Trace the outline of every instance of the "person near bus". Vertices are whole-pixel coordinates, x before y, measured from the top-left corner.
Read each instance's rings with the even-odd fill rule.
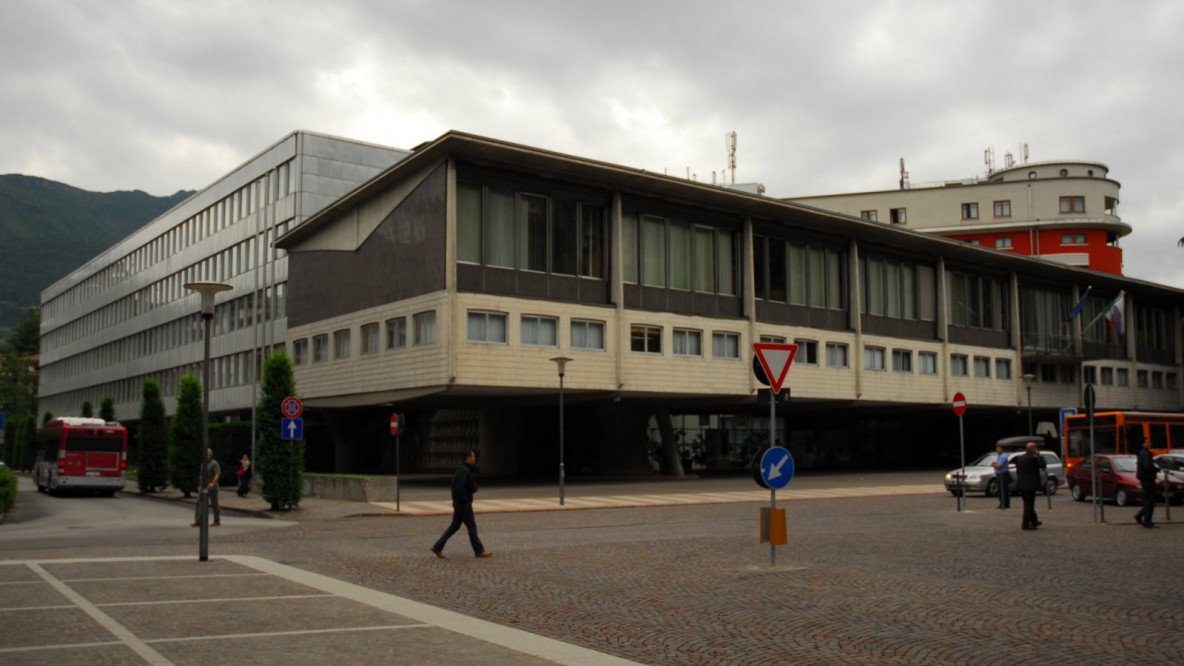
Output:
[[[1035,492],[1042,487],[1043,481],[1042,477],[1047,464],[1039,452],[1037,445],[1033,440],[1026,444],[1026,453],[1016,457],[1017,479],[1016,487],[1021,496],[1023,503],[1023,515],[1022,530],[1036,530],[1042,523],[1038,519],[1035,509]]]
[[[990,464],[995,471],[996,485],[999,495],[999,509],[1009,509],[1010,505],[1010,483],[1009,458],[1002,445],[997,445],[996,449],[997,457],[995,461]]]
[[[218,497],[218,484],[220,477],[220,467],[218,462],[213,459],[212,449],[207,449],[207,460],[203,476],[208,476],[209,480],[204,490],[213,512],[214,520],[211,526],[215,527],[220,526],[220,507]],[[198,527],[200,523],[203,500],[199,492],[198,502],[195,506],[195,518],[192,527]]]
[[[238,479],[238,483],[237,496],[244,497],[249,493],[250,483],[252,473],[251,468],[251,463],[248,454],[244,453],[240,462],[240,467],[236,472]]]
[[[1141,449],[1137,455],[1136,476],[1142,486],[1143,500],[1143,506],[1140,511],[1135,514],[1135,520],[1146,528],[1153,528],[1158,527],[1152,519],[1156,501],[1156,490],[1155,486],[1156,474],[1156,469],[1151,449],[1151,442],[1146,438],[1141,438]]]

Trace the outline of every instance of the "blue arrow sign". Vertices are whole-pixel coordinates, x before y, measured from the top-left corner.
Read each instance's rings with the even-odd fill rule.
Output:
[[[794,474],[794,464],[792,456],[788,450],[782,447],[772,447],[765,452],[761,459],[760,470],[761,477],[765,485],[771,489],[780,489],[788,485]]]
[[[303,418],[281,418],[281,440],[299,440],[303,439]]]
[[[0,430],[2,430],[4,426],[5,420],[5,413],[1,412],[0,413]]]

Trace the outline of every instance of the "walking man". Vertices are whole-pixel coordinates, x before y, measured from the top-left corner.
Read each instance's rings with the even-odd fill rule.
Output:
[[[1151,443],[1147,438],[1141,438],[1141,449],[1137,455],[1136,475],[1141,485],[1144,499],[1143,506],[1139,512],[1135,514],[1135,520],[1146,528],[1155,528],[1159,526],[1154,524],[1152,518],[1156,502],[1156,489],[1155,485],[1156,469],[1151,451]]]
[[[1022,530],[1036,530],[1038,526],[1042,524],[1038,519],[1035,509],[1035,491],[1043,486],[1042,479],[1046,467],[1046,463],[1040,454],[1035,442],[1028,442],[1026,446],[1026,453],[1017,457],[1016,461],[1017,473],[1017,481],[1016,486],[1021,496],[1023,503],[1023,515]]]
[[[195,517],[191,527],[198,527],[201,516],[202,503],[206,501],[202,496],[203,490],[213,511],[214,520],[211,526],[216,527],[220,526],[220,508],[218,496],[218,483],[220,476],[220,467],[218,462],[213,459],[212,449],[207,449],[207,458],[203,478],[199,483],[206,482],[206,487],[199,490],[198,501],[195,507]]]
[[[463,463],[454,474],[451,491],[453,507],[453,516],[451,524],[430,549],[439,558],[444,558],[443,550],[447,542],[459,529],[462,524],[466,527],[472,548],[476,557],[489,557],[493,554],[486,550],[478,536],[472,504],[474,495],[477,491],[477,486],[474,478],[476,469],[476,453],[471,449],[466,456]]]
[[[999,493],[999,509],[1009,509],[1010,505],[1010,483],[1011,479],[1008,462],[1009,457],[1004,451],[1003,446],[999,445],[996,447],[997,459],[990,465],[995,469],[996,487]]]

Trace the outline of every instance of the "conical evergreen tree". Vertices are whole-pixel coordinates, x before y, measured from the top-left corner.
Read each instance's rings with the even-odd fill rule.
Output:
[[[278,351],[265,359],[262,378],[262,395],[256,411],[255,421],[257,454],[255,471],[261,478],[261,493],[264,500],[270,502],[273,511],[297,506],[302,497],[304,461],[304,440],[290,441],[281,439],[281,403],[285,398],[296,395],[294,377],[290,358],[282,351]]]
[[[169,437],[167,420],[159,386],[154,379],[148,378],[143,381],[138,440],[139,489],[144,493],[158,492],[168,486],[169,468]]]
[[[182,491],[187,498],[197,491],[200,480],[202,465],[205,457],[202,448],[202,423],[204,410],[202,388],[199,379],[192,375],[185,375],[180,379],[177,402],[177,409],[171,425],[170,478],[173,486]]]
[[[114,398],[111,396],[105,396],[100,403],[100,418],[108,422],[116,421],[116,414],[114,404]]]

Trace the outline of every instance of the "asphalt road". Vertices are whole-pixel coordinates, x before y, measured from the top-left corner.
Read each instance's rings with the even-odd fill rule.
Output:
[[[636,661],[651,664],[1013,664],[1017,663],[1130,664],[1184,663],[1184,611],[1175,574],[1184,539],[1181,509],[1170,522],[1157,510],[1162,529],[1145,531],[1133,522],[1134,508],[1107,507],[1108,524],[1094,524],[1091,506],[1058,493],[1050,511],[1041,497],[1037,507],[1044,524],[1037,532],[1020,531],[1020,510],[996,511],[994,499],[971,497],[968,511],[957,512],[950,494],[939,491],[918,496],[788,501],[790,545],[778,549],[778,566],[769,566],[769,547],[757,542],[758,503],[479,515],[484,544],[496,554],[488,559],[472,559],[462,532],[448,545],[448,559],[437,560],[427,549],[449,521],[443,517],[369,517],[304,520],[274,529],[212,531],[212,554],[251,555]],[[70,546],[78,556],[196,555],[194,532],[162,527],[157,539],[122,545]],[[2,558],[61,557],[62,550],[36,552],[7,549]]]

